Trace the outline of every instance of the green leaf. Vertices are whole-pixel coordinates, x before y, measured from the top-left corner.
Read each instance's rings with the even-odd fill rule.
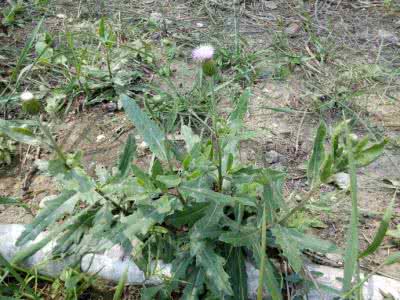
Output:
[[[196,241],[195,246],[191,248],[193,253],[196,257],[196,265],[204,269],[206,277],[211,285],[213,291],[215,295],[219,295],[221,293],[225,295],[232,295],[233,293],[229,280],[229,276],[224,269],[225,259],[217,254],[212,247],[208,244],[202,241]]]
[[[156,178],[156,180],[162,183],[168,188],[173,188],[178,186],[181,182],[181,178],[177,175],[158,175]]]
[[[123,178],[129,173],[132,162],[133,159],[136,151],[136,146],[134,137],[130,133],[127,140],[122,154],[120,157],[118,167],[119,175],[122,179]]]
[[[25,244],[31,240],[35,239],[38,235],[50,225],[54,225],[56,221],[68,213],[72,213],[75,206],[79,199],[76,195],[76,191],[64,191],[56,198],[45,202],[45,208],[42,209],[31,224],[27,225],[25,229],[17,240],[16,245],[20,246]]]
[[[177,288],[179,287],[180,283],[184,282],[185,280],[187,270],[189,266],[192,262],[193,261],[193,257],[188,254],[190,253],[185,253],[177,256],[171,264],[172,268],[171,270],[173,274],[169,284],[168,289],[171,292]]]
[[[125,223],[126,227],[124,231],[125,235],[130,238],[135,237],[140,234],[145,235],[153,225],[162,223],[166,215],[170,212],[171,208],[168,197],[165,196],[156,201],[152,201],[152,205],[140,205],[134,213],[123,219],[123,223]]]
[[[383,217],[380,224],[377,232],[373,240],[363,252],[359,254],[358,259],[362,258],[367,256],[373,253],[378,249],[382,242],[385,236],[390,224],[390,221],[392,217],[393,213],[393,209],[396,197],[396,192],[389,205],[386,209]]]
[[[266,258],[265,263],[265,269],[264,271],[266,276],[263,276],[264,285],[271,296],[273,300],[283,300],[279,283],[277,279],[277,275],[272,264],[268,258]],[[251,248],[254,258],[256,265],[260,266],[262,253],[261,247],[258,239],[252,243]]]
[[[0,132],[3,133],[12,139],[16,141],[34,146],[39,146],[43,144],[43,141],[39,138],[35,137],[32,131],[29,129],[25,127],[20,126],[16,126],[16,124],[7,120],[1,120],[0,118]]]
[[[183,292],[182,300],[197,300],[199,299],[199,295],[203,292],[203,287],[205,279],[204,269],[200,268],[195,268],[195,270],[193,271],[189,277],[188,283],[185,288]]]
[[[322,183],[327,183],[329,179],[333,174],[332,168],[333,164],[333,158],[332,154],[328,154],[325,159],[322,165],[322,168],[320,172],[320,179]]]
[[[201,201],[204,198],[211,200],[218,204],[234,206],[237,204],[243,204],[243,205],[256,207],[256,203],[254,199],[250,198],[240,197],[234,197],[220,193],[214,192],[214,191],[202,188],[197,188],[186,185],[182,185],[179,189],[182,191],[190,194],[190,196]]]
[[[183,136],[185,143],[186,148],[189,153],[191,152],[195,145],[201,142],[201,140],[199,136],[193,133],[192,129],[189,127],[185,125],[182,125],[181,129],[181,133]]]
[[[307,249],[315,252],[319,252],[324,254],[327,253],[336,253],[340,251],[337,246],[329,241],[320,239],[314,236],[307,234],[305,234],[295,229],[289,228],[281,227],[282,233],[293,241],[293,243],[296,243],[299,249],[303,250]]]
[[[128,117],[133,123],[143,138],[145,142],[149,145],[150,150],[160,159],[165,161],[169,159],[168,151],[166,146],[167,142],[166,137],[157,125],[143,112],[141,110],[134,100],[126,95],[121,95],[120,100],[122,103],[126,113]]]
[[[247,246],[251,246],[251,244],[254,240],[258,238],[259,234],[259,229],[255,228],[256,227],[244,226],[240,226],[238,231],[228,231],[223,233],[219,236],[219,240],[223,242],[231,245],[235,247]]]
[[[125,270],[118,283],[118,285],[115,292],[113,296],[113,300],[118,300],[122,299],[123,295],[124,288],[127,281],[128,270],[128,266]]]
[[[303,261],[301,252],[299,247],[297,243],[292,240],[287,234],[286,229],[279,225],[275,225],[271,230],[276,239],[276,243],[280,246],[284,256],[287,258],[289,263],[296,273],[300,272],[303,265]]]
[[[201,218],[204,216],[208,208],[209,204],[210,203],[193,203],[190,207],[186,206],[185,207],[183,211],[176,212],[172,215],[168,217],[166,221],[167,223],[179,228],[183,225],[187,225],[190,227]]]
[[[219,223],[223,215],[223,205],[215,203],[211,203],[207,208],[207,210],[202,218],[195,223],[192,228],[190,232],[190,239],[195,242],[201,240],[208,238],[215,239],[219,237],[223,231]]]
[[[308,164],[307,175],[310,186],[314,186],[319,180],[321,165],[324,159],[324,145],[327,129],[325,124],[322,120],[318,129],[314,142],[312,154]]]
[[[80,211],[68,219],[63,223],[56,226],[42,239],[38,242],[30,244],[26,247],[24,247],[17,252],[13,258],[11,262],[13,264],[17,264],[22,261],[26,258],[33,255],[39,250],[49,243],[50,241],[55,240],[55,237],[66,229],[70,226],[83,219],[82,216],[89,214],[93,206],[89,206],[84,209]]]
[[[277,211],[284,206],[283,194],[284,174],[280,172],[273,170],[266,170],[263,174],[268,180],[264,182],[263,195],[263,200],[267,207],[267,223],[272,224],[275,220]]]
[[[355,163],[357,167],[361,167],[366,166],[370,164],[380,157],[383,153],[384,149],[384,147],[388,142],[387,138],[382,141],[383,142],[377,143],[362,151],[354,154],[354,157]]]
[[[347,235],[346,247],[344,261],[344,274],[342,290],[344,292],[349,292],[352,288],[352,280],[356,270],[356,265],[358,257],[359,252],[358,229],[359,222],[358,221],[358,205],[356,167],[352,149],[352,144],[348,127],[346,123],[345,129],[346,135],[346,150],[348,157],[348,166],[350,178],[350,187],[352,207],[351,213],[350,224]]]
[[[234,296],[230,299],[239,300],[247,300],[248,298],[247,280],[247,276],[245,264],[245,256],[243,252],[242,248],[236,247],[230,247],[230,251],[228,252],[227,267],[227,271],[230,278],[231,285],[233,290],[233,294]]]

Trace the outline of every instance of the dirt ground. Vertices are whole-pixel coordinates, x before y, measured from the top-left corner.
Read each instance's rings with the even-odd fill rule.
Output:
[[[306,189],[305,166],[320,116],[330,124],[341,120],[341,115],[334,106],[323,109],[325,101],[332,103],[338,86],[346,87],[351,91],[367,91],[355,95],[350,106],[357,117],[363,120],[357,126],[357,134],[364,135],[373,130],[380,137],[386,136],[392,139],[385,155],[368,167],[358,170],[361,242],[362,247],[372,240],[382,215],[397,187],[395,181],[400,182],[400,78],[400,9],[387,9],[381,1],[310,1],[301,6],[301,1],[253,1],[242,2],[240,22],[240,32],[251,50],[263,50],[272,46],[277,32],[284,32],[289,38],[290,51],[309,57],[304,65],[296,66],[291,74],[283,80],[276,80],[269,75],[258,79],[253,87],[248,111],[245,122],[247,128],[256,132],[256,138],[243,144],[241,153],[243,161],[287,171],[286,193],[290,194],[294,189]],[[156,0],[116,4],[105,7],[105,13],[112,14],[116,13],[123,22],[130,22],[139,16],[150,17],[156,13],[162,14],[167,21],[169,36],[185,46],[204,42],[220,44],[233,38],[231,5],[224,8],[220,1],[206,1],[206,5],[197,5],[191,1],[164,1],[161,6]],[[82,112],[70,114],[64,123],[56,128],[57,139],[65,149],[81,149],[84,153],[84,165],[90,173],[99,164],[109,167],[115,165],[120,150],[129,133],[134,131],[122,112],[107,112],[99,105]],[[20,148],[18,152],[19,162],[11,168],[0,169],[0,195],[20,197],[36,211],[42,198],[55,193],[57,189],[48,178],[37,172],[27,179],[36,158],[45,158],[49,155],[35,149]],[[318,235],[343,245],[351,206],[350,199],[346,193],[328,185],[321,195],[321,199],[314,199],[312,204],[322,199],[328,209],[307,208],[305,219],[316,221],[309,226]],[[77,20],[91,14],[90,7],[98,1],[87,1],[79,8],[71,1],[60,1],[54,8],[54,13],[62,13]],[[0,223],[28,223],[33,219],[23,208],[11,207],[0,207]],[[318,61],[307,31],[307,21],[315,25],[320,41],[325,40],[329,55],[325,64]],[[357,74],[373,64],[396,71],[397,76],[377,82]],[[388,238],[380,252],[363,263],[370,268],[381,263],[384,256],[399,249],[399,242]],[[394,217],[391,224],[393,230],[400,222],[400,196],[397,195]],[[400,264],[382,270],[385,275],[400,278]],[[177,71],[173,79],[185,86],[188,80]],[[290,107],[292,112],[278,112],[268,108]],[[193,66],[182,58],[178,63],[186,65],[189,73]],[[26,180],[30,181],[29,190],[23,191],[22,187]],[[271,66],[267,64],[262,66],[267,75]],[[140,160],[145,161],[147,156],[144,152]],[[354,80],[358,76],[363,78]]]

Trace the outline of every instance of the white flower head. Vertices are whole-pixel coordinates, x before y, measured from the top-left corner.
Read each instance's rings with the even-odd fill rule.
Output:
[[[192,52],[192,59],[198,62],[204,62],[204,61],[212,59],[215,51],[214,47],[210,45],[200,45],[199,47],[195,48]]]
[[[30,91],[26,91],[22,93],[21,92],[20,99],[23,101],[29,101],[33,99],[34,97],[34,96]]]

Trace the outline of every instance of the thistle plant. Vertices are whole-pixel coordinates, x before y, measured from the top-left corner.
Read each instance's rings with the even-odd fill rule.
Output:
[[[367,139],[349,142],[348,122],[341,124],[331,134],[332,148],[325,148],[329,128],[322,122],[317,132],[307,174],[311,186],[308,192],[295,191],[302,199],[294,208],[289,201],[285,201],[283,190],[285,175],[282,171],[242,164],[239,159],[239,145],[248,135],[242,125],[251,94],[249,89],[244,90],[232,112],[226,120],[218,116],[214,80],[217,70],[213,65],[213,47],[201,46],[192,53],[199,65],[209,101],[212,125],[205,124],[211,134],[203,139],[184,124],[180,129],[185,145],[179,145],[169,139],[163,131],[139,106],[135,100],[123,94],[120,99],[126,114],[151,150],[153,159],[147,171],[135,164],[136,146],[133,134],[129,136],[114,169],[97,168],[95,177],[88,174],[81,161],[82,152],[65,153],[58,147],[47,126],[38,123],[43,139],[56,153],[53,159],[38,162],[41,171],[54,179],[60,188],[60,193],[48,199],[32,223],[28,225],[17,241],[17,246],[24,247],[13,259],[12,264],[18,264],[51,241],[55,241],[54,257],[71,255],[71,264],[78,262],[82,255],[106,250],[120,244],[147,276],[158,274],[153,262],[161,260],[172,265],[172,276],[164,279],[163,285],[143,289],[143,299],[170,299],[178,293],[181,299],[248,299],[246,264],[253,264],[259,271],[258,300],[262,299],[264,292],[270,295],[273,300],[281,300],[290,282],[276,267],[279,263],[287,262],[289,274],[298,274],[306,284],[312,281],[304,275],[304,250],[326,253],[340,251],[335,245],[288,226],[288,219],[319,191],[319,186],[338,171],[352,169],[371,163],[382,153],[384,143],[371,144]],[[5,133],[32,136],[32,132],[17,131],[10,125]],[[47,237],[39,242],[29,243],[45,230],[49,231]],[[353,263],[347,274],[347,284],[354,274]],[[368,250],[368,255],[377,249],[374,243]]]

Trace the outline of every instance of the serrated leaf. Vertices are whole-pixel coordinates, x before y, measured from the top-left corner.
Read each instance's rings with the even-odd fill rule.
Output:
[[[149,145],[150,150],[160,159],[165,161],[169,158],[167,149],[166,144],[166,137],[160,129],[139,107],[134,100],[126,95],[121,95],[120,100],[123,106],[128,117],[133,123],[143,138],[145,142]]]
[[[233,294],[234,296],[229,299],[240,300],[247,300],[248,298],[247,279],[247,275],[245,263],[245,256],[243,252],[242,248],[236,247],[231,247],[227,256],[228,256],[227,263],[227,271],[230,278],[231,285],[233,290]]]
[[[281,227],[281,229],[285,235],[298,245],[299,249],[304,250],[306,249],[309,250],[325,254],[326,253],[335,253],[339,251],[336,245],[327,240],[323,240],[311,235],[303,233],[295,229]]]
[[[276,243],[280,246],[284,256],[287,258],[289,263],[294,270],[297,274],[301,269],[303,265],[302,255],[299,247],[297,243],[287,235],[286,229],[279,225],[275,225],[271,230],[276,239]]]
[[[385,139],[381,142],[375,144],[359,152],[354,153],[354,158],[356,166],[357,167],[361,167],[366,166],[370,164],[380,157],[383,153],[384,149],[384,147],[388,142],[389,141]]]
[[[208,238],[214,239],[219,237],[223,231],[219,223],[223,215],[223,205],[215,203],[211,203],[208,207],[203,217],[194,224],[190,232],[190,237],[191,241],[196,241]]]
[[[310,186],[314,186],[319,180],[321,165],[324,159],[325,152],[324,151],[324,144],[327,130],[324,122],[321,122],[317,131],[316,136],[314,140],[313,148],[311,157],[308,163],[307,175]]]
[[[235,247],[247,246],[251,246],[251,244],[259,235],[259,229],[255,228],[256,227],[244,226],[240,226],[239,230],[237,231],[230,231],[222,233],[219,237],[219,240],[223,242],[231,245]]]
[[[359,254],[359,259],[367,256],[375,252],[379,247],[383,241],[384,238],[389,227],[391,218],[392,218],[393,213],[393,209],[396,197],[396,192],[389,205],[386,209],[385,212],[378,229],[373,240],[363,252]]]
[[[180,227],[183,225],[187,225],[190,227],[201,218],[204,216],[208,208],[209,204],[210,203],[193,203],[190,207],[186,206],[182,211],[175,212],[173,215],[169,216],[167,220],[166,220],[168,224],[171,224],[176,227]]]
[[[152,205],[140,205],[135,212],[124,219],[123,222],[127,225],[123,233],[129,238],[134,237],[140,234],[145,235],[153,225],[157,224],[161,224],[164,220],[165,216],[170,212],[171,208],[168,197],[166,196],[156,201],[152,201]]]
[[[41,210],[31,224],[27,225],[25,229],[17,240],[16,245],[21,246],[34,239],[44,230],[50,225],[54,225],[55,222],[66,214],[68,213],[72,213],[74,207],[79,199],[76,195],[76,191],[65,191],[56,198],[50,201],[46,202],[45,209]]]
[[[185,253],[181,255],[179,255],[173,260],[171,264],[172,268],[171,270],[173,274],[169,284],[168,289],[171,292],[177,288],[184,280],[185,282],[186,273],[189,266],[192,262],[193,261],[193,257],[188,254],[190,253]]]
[[[199,295],[203,292],[203,287],[205,279],[205,277],[204,270],[201,268],[197,268],[190,274],[188,282],[183,292],[182,299],[183,300],[197,300],[199,299]]]
[[[240,197],[234,197],[220,193],[214,192],[214,191],[202,188],[197,188],[186,185],[182,185],[179,189],[182,191],[190,194],[190,196],[201,201],[205,198],[213,201],[220,204],[225,205],[235,206],[237,204],[241,204],[243,205],[256,207],[256,203],[254,199],[250,198]]]
[[[45,246],[67,228],[73,224],[77,221],[81,220],[83,216],[89,212],[93,207],[89,206],[84,209],[80,211],[65,221],[65,222],[54,227],[54,229],[49,232],[44,238],[37,242],[28,245],[28,246],[24,247],[17,252],[10,263],[14,264],[18,264],[19,263],[28,257],[33,255],[39,250]]]
[[[218,295],[221,293],[227,295],[232,295],[233,293],[229,280],[229,276],[226,272],[224,268],[225,263],[225,259],[217,254],[212,247],[208,244],[202,241],[197,241],[195,247],[191,249],[194,253],[196,257],[196,265],[204,270],[207,278],[212,287],[214,294]]]
[[[273,300],[283,300],[279,283],[277,279],[278,274],[276,273],[272,264],[268,258],[266,258],[265,263],[265,276],[263,276],[264,285],[270,294]],[[256,265],[256,266],[260,266],[262,253],[261,247],[258,239],[252,243],[250,250],[252,250],[253,255]]]

